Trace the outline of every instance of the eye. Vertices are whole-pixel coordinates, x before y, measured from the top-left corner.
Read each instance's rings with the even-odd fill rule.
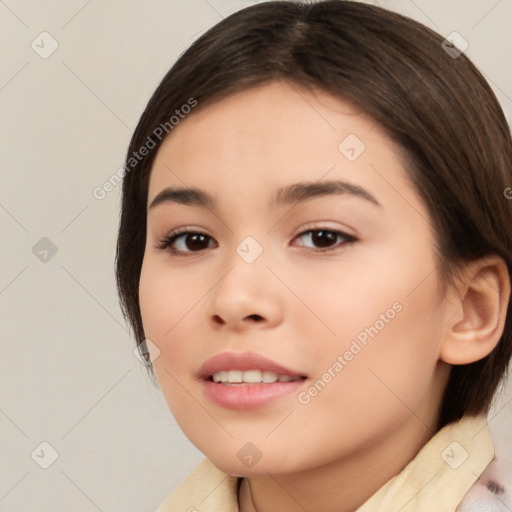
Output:
[[[180,255],[185,254],[189,254],[193,252],[199,252],[217,246],[216,242],[209,236],[203,233],[194,231],[180,231],[172,233],[163,239],[157,246],[157,248],[164,250],[169,248],[171,253]]]
[[[324,251],[332,250],[338,247],[355,242],[357,239],[340,231],[324,229],[317,229],[315,230],[309,230],[302,233],[295,238],[301,241],[297,245],[326,252]]]

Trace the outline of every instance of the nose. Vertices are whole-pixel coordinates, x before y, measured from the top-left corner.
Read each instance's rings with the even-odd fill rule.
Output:
[[[250,329],[260,329],[274,327],[280,324],[283,319],[283,301],[282,292],[279,288],[279,282],[266,266],[261,257],[257,262],[247,263],[236,255],[230,262],[230,268],[211,291],[207,305],[207,312],[211,326],[215,329],[225,329],[239,332]]]

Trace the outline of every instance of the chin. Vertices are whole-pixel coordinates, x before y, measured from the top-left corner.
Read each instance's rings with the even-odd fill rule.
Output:
[[[250,450],[246,450],[236,456],[235,460],[225,457],[227,456],[212,457],[207,454],[208,459],[220,470],[227,474],[238,477],[253,477],[268,476],[269,473],[276,475],[280,473],[290,473],[294,471],[290,471],[277,461],[263,460],[262,456],[260,460],[258,453],[254,453],[251,460]]]

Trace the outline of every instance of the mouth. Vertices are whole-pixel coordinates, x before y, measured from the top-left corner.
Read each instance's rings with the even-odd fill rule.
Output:
[[[280,374],[271,371],[255,370],[249,370],[245,371],[237,370],[229,370],[216,372],[208,378],[210,381],[221,384],[226,385],[261,384],[259,383],[270,384],[277,382],[291,382],[300,381],[306,378],[305,376],[293,376],[285,374]]]
[[[251,353],[223,353],[209,359],[200,369],[199,376],[203,383],[203,388],[207,398],[215,404],[228,409],[243,410],[259,408],[287,395],[298,389],[308,377],[301,373],[285,367],[271,360],[259,355]]]

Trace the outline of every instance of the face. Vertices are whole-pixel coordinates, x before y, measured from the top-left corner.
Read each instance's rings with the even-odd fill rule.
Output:
[[[140,281],[140,305],[145,333],[153,352],[155,373],[171,411],[188,438],[222,470],[241,475],[253,475],[293,473],[332,464],[377,446],[392,454],[398,443],[414,444],[410,457],[434,421],[447,376],[447,366],[438,359],[445,331],[448,306],[437,275],[433,233],[425,206],[408,180],[398,150],[377,124],[350,104],[321,92],[312,93],[283,83],[274,83],[233,95],[192,114],[176,127],[160,148],[151,173],[148,196],[147,240]]]

